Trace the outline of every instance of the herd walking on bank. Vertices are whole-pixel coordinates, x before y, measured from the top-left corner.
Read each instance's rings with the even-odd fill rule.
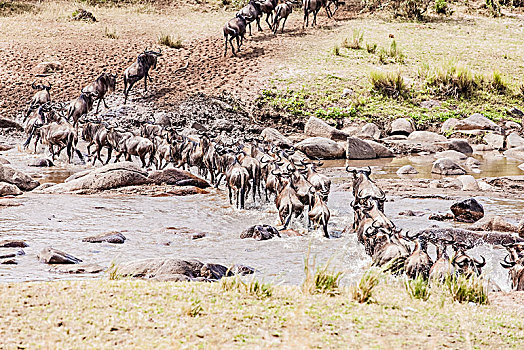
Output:
[[[135,130],[128,130],[100,119],[85,120],[97,101],[96,115],[102,102],[107,109],[105,97],[116,90],[117,75],[105,72],[83,89],[77,98],[69,102],[56,102],[51,99],[52,84],[30,84],[35,93],[22,117],[27,138],[23,147],[28,148],[33,142],[36,153],[39,143],[47,146],[53,160],[65,149],[70,163],[76,153],[82,161],[85,157],[77,148],[79,134],[87,143],[87,157],[94,165],[98,162],[106,164],[113,158],[116,163],[123,157],[126,161],[138,156],[143,167],[162,169],[169,165],[195,171],[201,176],[206,177],[217,189],[224,180],[230,203],[245,210],[247,201],[274,201],[282,228],[287,229],[294,219],[304,219],[306,227],[320,227],[324,236],[330,238],[328,227],[331,215],[328,205],[331,183],[331,179],[317,170],[323,163],[308,158],[292,147],[282,147],[264,138],[246,138],[233,142],[213,133],[185,134],[182,129],[159,124],[153,119]],[[351,203],[354,214],[352,230],[376,266],[388,267],[394,273],[405,273],[409,278],[443,279],[450,275],[481,275],[486,259],[476,260],[467,253],[476,245],[467,239],[467,230],[451,229],[429,229],[410,234],[401,232],[384,213],[385,194],[370,177],[371,168],[355,169],[347,167],[347,171],[352,177],[353,199]],[[288,16],[292,13],[293,2],[278,3],[270,0],[264,2],[252,0],[224,28],[224,36],[230,44],[234,55],[233,40],[237,39],[237,52],[240,48],[248,25],[255,21],[260,31],[260,20],[265,12],[267,25],[276,33],[282,20],[282,32]],[[146,50],[138,55],[137,60],[125,70],[123,76],[124,105],[133,86],[143,78],[146,91],[151,69],[156,69],[161,51]],[[514,242],[503,244],[509,253],[500,265],[507,267],[514,290],[524,290],[524,245]],[[319,10],[324,7],[329,17],[334,14],[340,1],[304,0],[304,25],[309,25],[308,15],[313,12],[313,26]],[[437,253],[434,262],[427,253],[428,244],[434,245]],[[104,162],[101,154],[105,148],[107,156]],[[452,248],[453,254],[448,256],[448,247]],[[186,69],[187,65],[174,72]]]

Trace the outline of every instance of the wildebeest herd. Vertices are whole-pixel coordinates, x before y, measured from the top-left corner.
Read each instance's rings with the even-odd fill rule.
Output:
[[[327,205],[332,181],[317,169],[323,163],[307,159],[304,154],[292,148],[283,148],[261,138],[247,138],[233,142],[209,133],[185,135],[179,129],[150,122],[143,124],[138,130],[126,130],[101,120],[83,121],[98,100],[96,114],[102,101],[107,108],[104,98],[116,89],[116,75],[104,72],[93,82],[82,89],[79,97],[69,103],[53,102],[51,98],[51,84],[31,84],[36,92],[23,116],[27,138],[23,146],[27,148],[33,140],[36,153],[39,142],[47,146],[53,160],[66,148],[69,162],[76,153],[83,160],[83,155],[77,148],[79,129],[82,137],[87,143],[87,157],[92,159],[93,166],[97,161],[107,164],[115,153],[114,162],[118,162],[123,155],[126,161],[138,156],[143,167],[165,168],[168,164],[190,170],[195,170],[218,188],[223,180],[228,191],[229,202],[244,210],[250,197],[253,202],[274,200],[282,227],[287,230],[293,218],[304,217],[308,229],[313,225],[321,228],[324,236],[330,238],[328,230],[330,211]],[[426,229],[413,234],[403,234],[384,213],[385,193],[370,179],[371,169],[353,169],[345,168],[352,176],[354,221],[352,229],[376,266],[386,266],[394,273],[404,272],[410,278],[421,277],[441,280],[451,274],[480,275],[486,262],[484,258],[480,262],[466,253],[475,245],[468,240],[468,231],[456,229]],[[255,21],[261,30],[259,21],[263,13],[267,14],[266,21],[275,34],[281,19],[286,19],[291,12],[292,3],[277,4],[269,0],[264,3],[252,0],[223,28],[226,38],[242,40],[247,25]],[[161,51],[145,50],[124,73],[124,105],[132,87],[143,78],[145,91],[150,69],[156,68]],[[501,264],[508,269],[514,290],[524,290],[524,246],[512,242],[504,244],[509,253]],[[304,19],[306,26],[308,13],[316,14],[324,6],[329,16],[333,14],[340,2],[307,0],[304,3]],[[437,254],[434,263],[427,252],[428,242],[435,246]],[[101,154],[105,147],[108,157],[103,162]],[[451,258],[447,251],[449,245],[454,252]],[[335,4],[335,10],[331,12],[329,4]],[[276,12],[271,24],[268,20]]]
[[[233,44],[234,39],[237,43],[237,52],[239,52],[243,43],[247,28],[249,27],[249,34],[252,34],[251,27],[251,23],[255,21],[259,31],[263,31],[259,21],[266,13],[266,23],[271,31],[276,34],[282,20],[281,34],[283,33],[286,22],[294,7],[297,3],[296,1],[286,1],[279,4],[279,0],[250,0],[247,5],[237,12],[236,16],[225,24],[223,30],[225,41],[224,57],[227,55],[227,47],[229,42],[233,55],[237,56]],[[309,15],[313,13],[312,27],[317,24],[316,18],[319,11],[324,8],[329,19],[333,16],[343,2],[336,0],[303,0],[302,5],[304,16],[303,28],[309,26]]]

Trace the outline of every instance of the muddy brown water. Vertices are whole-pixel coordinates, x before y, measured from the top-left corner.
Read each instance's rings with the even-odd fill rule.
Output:
[[[36,256],[41,249],[48,246],[63,250],[81,259],[86,263],[96,263],[104,266],[137,259],[160,257],[195,258],[205,262],[248,265],[256,269],[260,279],[277,283],[300,284],[304,277],[304,261],[309,247],[318,264],[329,262],[333,269],[345,272],[343,284],[353,283],[360,277],[371,261],[352,234],[340,234],[345,226],[352,224],[351,192],[333,191],[329,199],[331,214],[329,229],[333,239],[324,239],[321,233],[312,231],[304,237],[278,238],[261,242],[239,238],[241,231],[251,225],[264,223],[277,226],[277,212],[273,204],[248,201],[246,210],[236,210],[229,205],[224,191],[212,190],[210,194],[179,197],[49,195],[45,194],[27,193],[21,197],[8,200],[21,205],[1,208],[2,222],[0,229],[0,239],[23,239],[31,246],[25,249],[26,255],[17,258],[19,265],[0,265],[0,282],[11,282],[87,278],[101,278],[104,274],[88,275],[72,275],[53,272],[50,266],[38,262]],[[458,224],[427,221],[427,217],[432,212],[448,210],[452,201],[436,199],[412,199],[391,197],[386,204],[386,214],[402,229],[412,231],[423,229],[435,224],[444,227]],[[509,289],[507,272],[498,264],[505,255],[504,250],[481,245],[470,252],[476,257],[482,255],[487,259],[486,274],[503,289]],[[41,169],[26,167],[28,155],[11,152],[8,157],[16,168],[41,174],[41,182],[61,182],[72,173],[81,170],[82,166]],[[431,161],[407,158],[360,162],[350,162],[351,166],[370,165],[375,167],[377,177],[396,177],[395,170],[408,162],[425,165],[416,166],[423,175]],[[487,214],[516,215],[524,211],[524,203],[520,200],[480,198]],[[128,239],[123,245],[83,243],[81,238],[110,231],[121,231]],[[517,173],[516,163],[504,161],[508,168],[501,167],[497,159],[488,168],[482,169],[481,176],[502,175],[495,170],[500,169],[507,174]],[[187,228],[206,233],[204,238],[193,240],[183,235],[178,235],[166,227]],[[421,217],[400,216],[399,212],[407,210],[422,211],[426,214]],[[304,220],[296,220],[294,225],[299,231],[304,229]],[[345,164],[326,162],[326,166],[341,166]],[[349,181],[341,174],[335,182]]]

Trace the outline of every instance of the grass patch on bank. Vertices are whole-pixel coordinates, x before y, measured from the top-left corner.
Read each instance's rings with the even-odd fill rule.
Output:
[[[0,313],[2,317],[0,328],[0,347],[19,347],[34,348],[60,345],[64,348],[73,348],[83,343],[95,348],[119,347],[123,348],[208,347],[233,347],[237,346],[331,348],[365,347],[394,348],[423,344],[433,348],[449,347],[458,348],[518,348],[524,340],[524,322],[518,312],[493,306],[454,302],[444,289],[435,291],[427,301],[411,299],[401,282],[382,281],[373,288],[374,304],[352,302],[351,289],[339,286],[339,293],[334,295],[305,293],[297,286],[273,286],[273,295],[263,298],[223,288],[220,283],[172,282],[154,282],[138,280],[86,280],[79,281],[37,282],[0,285]]]
[[[0,0],[0,17],[5,17],[10,16],[17,15],[30,12],[34,12],[38,9],[32,3],[19,1]]]

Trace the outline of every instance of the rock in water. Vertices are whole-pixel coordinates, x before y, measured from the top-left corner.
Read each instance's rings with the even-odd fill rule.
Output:
[[[293,145],[291,141],[277,130],[273,128],[266,128],[262,131],[261,136],[264,140],[272,143],[279,147],[284,148],[289,148]]]
[[[18,240],[2,240],[4,241],[0,241],[0,248],[24,248],[29,246],[26,242]]]
[[[50,247],[45,247],[38,255],[39,261],[48,264],[77,264],[83,261],[82,260],[64,252]]]
[[[396,173],[398,174],[396,175],[413,174],[418,174],[418,172],[413,166],[409,165],[405,165],[398,169]]]
[[[448,158],[441,158],[434,162],[433,165],[431,172],[436,174],[447,175],[462,175],[466,174],[466,171],[460,166],[452,160]]]
[[[17,186],[20,190],[25,191],[30,191],[34,189],[41,184],[37,181],[33,180],[30,176],[7,165],[0,164],[0,181],[9,183]]]
[[[96,243],[105,243],[122,244],[125,242],[126,238],[122,233],[116,232],[108,232],[110,233],[105,233],[95,236],[83,238],[81,242]]]
[[[184,186],[195,186],[199,188],[206,188],[211,186],[207,181],[184,170],[175,168],[169,168],[169,169],[153,171],[149,176],[148,179],[154,183],[158,185],[165,184],[169,185]]]
[[[454,215],[456,221],[462,222],[471,223],[475,222],[481,219],[484,215],[484,210],[481,204],[474,198],[470,198],[463,201],[454,203],[450,208]]]
[[[366,142],[357,138],[353,137],[347,137],[347,142],[346,155],[347,159],[374,159],[378,157],[375,151],[372,146],[371,146]]]
[[[305,153],[308,157],[312,158],[323,159],[342,159],[345,157],[346,153],[345,149],[340,145],[336,142],[330,139],[322,137],[311,137],[297,144],[296,147],[299,150]]]
[[[250,227],[241,233],[240,236],[241,239],[252,238],[259,241],[263,240],[267,240],[271,239],[275,237],[280,237],[279,231],[273,227],[269,225],[264,224],[262,225],[255,225]]]
[[[22,191],[16,186],[12,184],[4,182],[0,182],[0,197],[5,196],[12,196],[21,195]]]

